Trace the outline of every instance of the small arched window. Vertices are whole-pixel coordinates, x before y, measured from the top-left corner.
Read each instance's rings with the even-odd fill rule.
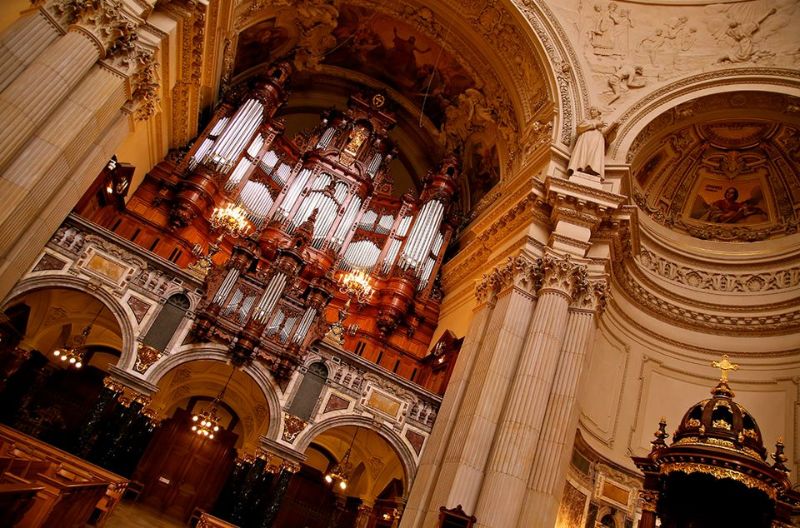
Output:
[[[190,306],[190,301],[186,295],[182,294],[175,294],[169,298],[144,337],[142,341],[143,344],[154,348],[160,351],[164,351],[184,317]]]
[[[318,362],[310,365],[302,381],[289,409],[290,413],[304,420],[308,420],[310,418],[326,380],[329,372],[323,363]]]

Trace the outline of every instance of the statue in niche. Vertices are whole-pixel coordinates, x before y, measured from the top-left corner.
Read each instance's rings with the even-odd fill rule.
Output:
[[[774,56],[774,53],[766,50],[757,50],[753,41],[754,36],[759,30],[761,26],[768,18],[776,13],[777,9],[773,8],[757,21],[753,22],[743,22],[735,20],[730,21],[724,35],[734,41],[735,45],[731,52],[724,55],[717,60],[718,63],[731,63],[735,64],[752,61],[757,62],[762,59]]]
[[[608,80],[608,84],[612,92],[612,96],[608,103],[611,103],[619,99],[624,93],[631,89],[635,89],[640,88],[646,85],[646,80],[643,76],[643,66],[623,65],[616,69],[614,73],[609,76]]]
[[[591,107],[589,111],[589,118],[579,123],[576,130],[577,136],[576,144],[572,151],[566,174],[571,175],[578,172],[594,176],[604,177],[604,166],[606,141],[603,132],[607,125],[602,119],[602,112],[596,107]]]

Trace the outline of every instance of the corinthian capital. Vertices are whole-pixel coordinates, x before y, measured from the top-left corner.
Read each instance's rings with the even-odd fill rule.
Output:
[[[114,56],[132,51],[134,43],[137,39],[137,24],[125,16],[122,9],[122,3],[118,0],[46,0],[43,6],[47,13],[57,22],[61,25],[84,33],[95,42],[103,56]]]
[[[608,284],[606,278],[593,279],[589,279],[584,276],[582,280],[576,286],[576,290],[574,294],[571,309],[595,313],[598,315],[604,311],[607,301],[608,295]]]
[[[536,291],[542,276],[540,260],[531,258],[524,255],[518,255],[514,257],[510,257],[502,264],[493,269],[490,273],[484,274],[482,279],[476,287],[475,295],[479,302],[486,302],[493,303],[497,294],[504,289],[513,286],[532,294]]]
[[[562,256],[551,253],[547,253],[542,259],[542,265],[544,272],[544,276],[542,286],[540,291],[553,291],[563,294],[572,299],[576,292],[578,287],[586,281],[586,266],[573,261],[569,254]]]

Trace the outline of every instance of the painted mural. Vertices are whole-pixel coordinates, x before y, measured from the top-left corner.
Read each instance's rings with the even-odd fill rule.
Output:
[[[276,18],[270,18],[253,25],[245,29],[240,33],[235,57],[234,76],[264,62],[269,62],[287,51],[286,46],[289,42],[288,32],[285,28],[276,26]]]
[[[769,218],[764,200],[760,178],[725,180],[705,177],[701,179],[697,190],[694,203],[689,216],[693,219],[712,223],[727,224],[754,224],[766,222]]]

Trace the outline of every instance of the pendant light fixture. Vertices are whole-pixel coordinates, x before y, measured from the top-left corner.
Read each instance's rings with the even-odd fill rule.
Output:
[[[234,373],[235,367],[232,367],[231,372],[222,389],[218,395],[213,400],[208,408],[201,412],[192,416],[192,425],[191,430],[199,435],[213,440],[220,428],[220,418],[218,414],[218,405],[222,400],[225,394],[228,385]]]

